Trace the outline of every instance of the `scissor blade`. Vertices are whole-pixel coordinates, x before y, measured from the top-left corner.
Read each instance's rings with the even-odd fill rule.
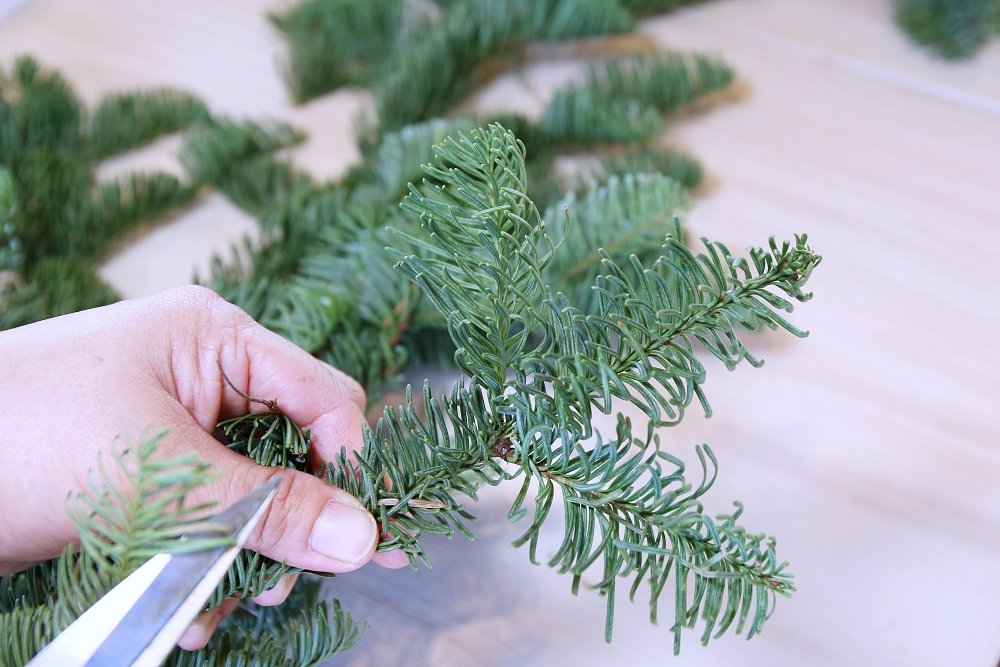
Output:
[[[204,606],[267,509],[281,481],[275,478],[212,519],[210,523],[221,526],[222,535],[232,537],[232,546],[185,554],[156,556],[119,584],[40,652],[26,667],[158,667],[171,651],[180,637]]]
[[[159,554],[151,559],[110,591],[61,633],[28,663],[27,667],[81,667],[99,648],[173,557],[167,554]]]

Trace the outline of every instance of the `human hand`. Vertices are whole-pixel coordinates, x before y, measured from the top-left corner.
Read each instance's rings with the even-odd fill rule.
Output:
[[[169,457],[193,450],[221,474],[213,483],[197,490],[191,502],[217,501],[219,509],[227,507],[276,475],[283,478],[279,492],[246,546],[295,567],[328,572],[350,572],[372,559],[386,567],[401,567],[408,562],[400,551],[374,555],[378,534],[376,520],[351,495],[306,473],[260,466],[220,444],[212,435],[218,420],[245,414],[252,409],[241,394],[275,400],[284,414],[312,432],[312,466],[332,459],[341,447],[360,449],[365,394],[355,381],[255,323],[249,316],[205,288],[191,286],[0,332],[0,402],[4,413],[0,436],[0,574],[14,572],[59,555],[65,544],[78,542],[77,530],[67,514],[66,497],[86,489],[87,477],[117,435],[142,432],[153,426],[171,429],[160,445],[159,456]],[[199,618],[181,641],[182,648],[200,648],[235,603],[231,601]],[[255,599],[263,605],[283,602],[295,581],[290,578]],[[235,391],[223,378],[223,371],[239,391]]]

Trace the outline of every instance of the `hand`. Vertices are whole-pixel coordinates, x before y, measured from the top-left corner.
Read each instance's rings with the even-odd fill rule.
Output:
[[[376,521],[355,498],[309,474],[260,466],[220,444],[212,435],[218,420],[249,413],[253,407],[224,381],[219,365],[237,389],[250,396],[275,400],[283,412],[312,433],[312,465],[333,459],[342,446],[360,449],[365,394],[352,379],[255,323],[251,318],[207,289],[191,286],[169,290],[157,295],[57,318],[0,333],[0,399],[3,415],[0,431],[0,574],[14,572],[59,555],[64,545],[78,541],[77,532],[67,513],[66,498],[85,489],[87,477],[118,435],[169,427],[158,454],[167,457],[193,450],[221,474],[215,482],[198,490],[191,502],[214,500],[224,509],[276,475],[283,478],[279,492],[246,547],[296,567],[329,572],[348,572],[372,559],[378,536]],[[188,650],[203,645],[234,602],[201,616],[180,642]],[[283,602],[294,582],[290,578],[256,599],[264,605]],[[375,561],[390,568],[406,565],[405,555],[399,551],[375,555]]]

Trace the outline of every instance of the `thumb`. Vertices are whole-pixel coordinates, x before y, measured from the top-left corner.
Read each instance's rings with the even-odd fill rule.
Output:
[[[202,432],[202,436],[212,442],[201,448],[200,454],[211,463],[213,469],[222,473],[214,483],[197,490],[198,500],[217,500],[220,508],[226,508],[275,477],[282,478],[278,490],[262,519],[247,542],[246,547],[295,567],[324,572],[346,572],[356,569],[371,559],[377,545],[378,533],[376,521],[358,500],[346,492],[306,473],[262,466],[225,448]]]

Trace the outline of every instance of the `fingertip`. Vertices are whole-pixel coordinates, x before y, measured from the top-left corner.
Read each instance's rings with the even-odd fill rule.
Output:
[[[277,585],[273,588],[251,599],[257,604],[261,606],[275,606],[281,604],[286,600],[293,588],[299,576],[298,574],[282,576]]]
[[[194,651],[204,648],[207,644],[209,635],[206,631],[203,625],[199,625],[197,618],[185,631],[178,641],[178,647],[187,651]]]
[[[383,552],[377,552],[373,555],[371,560],[380,566],[389,569],[400,569],[409,566],[409,559],[404,551],[398,549],[393,551]]]
[[[184,650],[192,651],[201,649],[205,647],[219,624],[233,612],[239,603],[239,599],[233,598],[228,598],[215,608],[201,613],[188,627],[178,641],[178,646]]]
[[[370,560],[375,551],[378,540],[377,524],[373,516],[353,497],[345,494],[350,501],[346,503],[336,499],[328,502],[313,527],[309,540],[309,547],[313,552],[337,561],[343,566],[334,571],[352,571],[360,567]]]

